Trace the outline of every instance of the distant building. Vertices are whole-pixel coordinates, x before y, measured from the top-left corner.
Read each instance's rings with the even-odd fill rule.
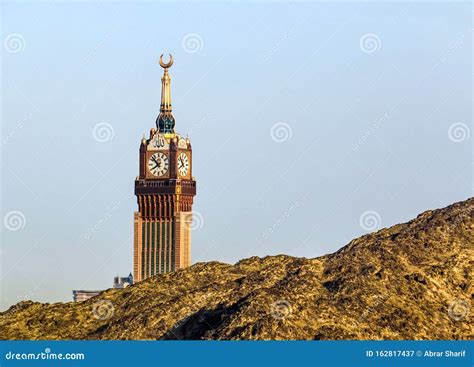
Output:
[[[97,290],[92,291],[84,290],[73,290],[73,298],[74,302],[81,302],[93,297],[101,293],[103,291]]]
[[[104,290],[73,290],[73,302],[81,302],[89,299],[100,294]],[[114,281],[113,286],[114,289],[122,289],[128,286],[133,284],[133,276],[131,272],[127,277],[114,277]]]
[[[113,288],[120,289],[121,289],[133,284],[133,276],[131,272],[128,277],[115,277],[114,280]]]

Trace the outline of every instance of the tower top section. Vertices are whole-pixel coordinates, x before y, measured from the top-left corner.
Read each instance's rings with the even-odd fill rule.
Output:
[[[175,121],[174,117],[172,113],[172,109],[170,89],[170,83],[171,79],[168,70],[173,64],[174,60],[172,55],[169,53],[170,59],[168,63],[163,63],[163,53],[159,59],[160,66],[164,69],[164,73],[162,79],[162,88],[161,97],[160,112],[157,118],[156,122],[157,128],[160,133],[169,134],[173,134],[174,132]]]

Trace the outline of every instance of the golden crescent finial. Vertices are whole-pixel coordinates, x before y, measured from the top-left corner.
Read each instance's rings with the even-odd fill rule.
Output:
[[[165,69],[171,67],[173,64],[173,56],[170,54],[169,53],[170,59],[170,61],[169,62],[165,64],[163,61],[163,53],[160,57],[159,62],[160,66]]]

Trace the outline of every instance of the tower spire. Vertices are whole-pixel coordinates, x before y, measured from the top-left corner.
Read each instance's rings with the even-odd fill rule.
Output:
[[[160,112],[157,118],[156,123],[159,133],[174,133],[175,120],[172,113],[172,109],[170,89],[170,83],[171,79],[169,75],[168,70],[173,64],[173,56],[169,53],[170,59],[168,63],[163,63],[163,53],[160,57],[159,62],[160,66],[164,69],[164,74],[161,80],[162,82],[162,90],[161,97]]]

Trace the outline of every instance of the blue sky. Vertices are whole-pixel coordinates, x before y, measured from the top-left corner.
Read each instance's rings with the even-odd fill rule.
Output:
[[[141,137],[154,125],[159,107],[162,70],[157,61],[161,53],[173,53],[175,62],[170,72],[176,130],[192,139],[198,193],[194,205],[199,221],[193,233],[192,262],[215,260],[232,263],[246,257],[279,254],[314,257],[335,251],[356,236],[408,220],[425,210],[440,207],[472,196],[472,11],[470,3],[435,2],[367,3],[342,2],[256,3],[117,2],[111,3],[77,2],[2,2],[2,180],[1,309],[23,299],[53,302],[71,300],[71,289],[103,289],[111,286],[114,275],[126,275],[132,268],[133,213],[137,207],[132,185],[138,172],[138,149]]]

